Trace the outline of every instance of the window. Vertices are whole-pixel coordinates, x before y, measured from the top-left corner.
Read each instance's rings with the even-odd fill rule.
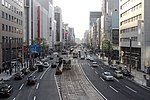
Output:
[[[7,8],[8,7],[8,3],[6,1],[5,3],[5,7]]]
[[[9,15],[9,21],[11,21],[11,15]]]
[[[9,32],[11,32],[11,26],[9,26]]]
[[[4,18],[4,12],[2,10],[2,18]]]
[[[8,19],[8,14],[6,12],[6,19]]]
[[[14,21],[14,17],[12,15],[12,23]]]
[[[8,25],[6,25],[6,31],[8,31]]]
[[[4,32],[5,29],[4,24],[2,24],[2,29]]]

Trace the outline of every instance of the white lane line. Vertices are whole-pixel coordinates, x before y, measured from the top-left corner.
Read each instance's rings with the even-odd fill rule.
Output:
[[[92,69],[93,71],[93,67],[91,67]]]
[[[33,100],[36,100],[36,96],[34,96]]]
[[[21,90],[24,85],[24,83],[20,86],[19,90]]]
[[[117,93],[119,92],[114,88],[112,86],[108,86]]]
[[[60,95],[60,90],[58,86],[58,82],[57,82],[55,74],[54,73],[54,77],[56,85],[58,92],[60,100],[62,100],[61,93]]]
[[[114,78],[118,83],[119,81],[119,80],[115,78]]]
[[[16,100],[16,98],[13,98],[13,100]]]
[[[101,77],[100,77],[102,81],[106,81]]]
[[[97,74],[98,74],[96,71],[94,72]]]
[[[95,90],[105,99],[103,100],[107,100],[107,98],[96,88],[86,75],[81,66],[80,66],[83,73],[86,78],[90,83]],[[61,100],[62,100],[62,99],[61,98]]]
[[[134,92],[136,93],[138,92],[133,89],[127,86],[125,86],[125,87]]]
[[[89,62],[88,65],[90,66]]]
[[[105,69],[101,67],[102,71],[103,70]]]
[[[32,77],[34,73],[38,71],[36,69],[31,75]]]
[[[39,87],[39,82],[36,87],[37,90]]]
[[[40,79],[44,78],[43,77],[50,67],[48,68],[47,68],[45,72],[41,75]]]

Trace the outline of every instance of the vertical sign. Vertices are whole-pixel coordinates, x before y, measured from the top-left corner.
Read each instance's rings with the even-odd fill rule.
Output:
[[[38,32],[38,42],[40,42],[40,6],[38,6],[37,13],[37,18],[38,22],[37,26],[38,24],[38,30],[37,28]]]

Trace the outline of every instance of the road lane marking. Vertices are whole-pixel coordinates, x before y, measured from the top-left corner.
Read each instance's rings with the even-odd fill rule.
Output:
[[[102,81],[106,81],[101,77],[100,77]]]
[[[103,70],[105,69],[101,67],[102,71]]]
[[[20,86],[19,90],[21,90],[24,85],[24,83]]]
[[[36,87],[37,90],[39,87],[39,82]]]
[[[125,87],[134,92],[136,93],[138,92],[133,89],[127,86],[125,86]]]
[[[81,69],[81,70],[86,78],[92,86],[104,99],[105,100],[107,100],[107,98],[97,89],[89,79],[85,73],[81,66],[80,65]],[[92,67],[91,66],[91,68],[92,68]],[[61,98],[61,100],[62,100],[62,99]]]
[[[93,67],[91,67],[92,69],[93,71]]]
[[[36,70],[30,75],[33,76],[33,74],[36,74],[34,73],[38,71]]]
[[[96,71],[94,72],[97,74],[98,74]]]
[[[89,62],[88,65],[90,66]]]
[[[36,96],[34,96],[33,100],[36,100]]]
[[[13,100],[16,100],[16,98],[13,98]]]
[[[43,77],[50,67],[45,70],[47,71],[43,71],[45,72],[41,75],[40,79],[44,78]]]
[[[119,92],[114,88],[112,86],[108,86],[117,93]]]
[[[114,78],[118,83],[119,81],[119,80],[115,78]]]

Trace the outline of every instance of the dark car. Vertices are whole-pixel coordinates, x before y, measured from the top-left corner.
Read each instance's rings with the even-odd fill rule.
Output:
[[[25,69],[22,69],[22,73],[25,75],[29,74],[30,72],[31,71],[27,68],[23,68]]]
[[[57,64],[56,63],[52,63],[51,66],[51,68],[56,68],[57,66]]]
[[[24,75],[22,72],[17,72],[19,73],[16,73],[14,78],[15,80],[19,80],[23,79]]]
[[[36,76],[29,76],[27,79],[27,85],[32,85],[36,84],[37,80],[35,77]]]
[[[4,83],[0,83],[0,97],[6,96],[9,97],[13,92],[13,87],[11,85]]]
[[[126,69],[125,69],[123,70],[122,71],[123,75],[126,76],[130,76],[130,72]]]

